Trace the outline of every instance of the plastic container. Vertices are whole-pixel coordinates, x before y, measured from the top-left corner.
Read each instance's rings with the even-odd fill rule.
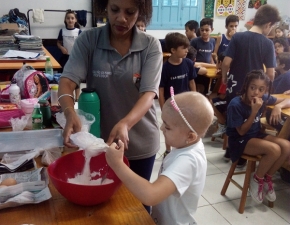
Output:
[[[43,127],[43,118],[40,108],[40,104],[38,103],[34,105],[34,110],[32,114],[32,129],[35,130],[42,129]]]
[[[56,105],[58,105],[58,85],[55,85],[51,86],[51,106]]]
[[[40,105],[40,110],[42,114],[43,120],[43,128],[47,128],[52,126],[51,121],[51,111],[49,103],[47,100],[39,100],[38,102]]]
[[[53,70],[53,66],[50,60],[50,57],[48,57],[46,58],[45,67],[45,73],[49,74],[53,76],[54,75]]]
[[[20,93],[20,89],[18,85],[17,84],[16,79],[13,78],[11,82],[11,86],[9,88],[9,96],[10,102],[19,106],[20,104],[21,97]]]
[[[20,101],[20,105],[22,110],[25,114],[30,114],[32,113],[34,109],[34,105],[38,102],[38,99],[36,98],[31,98],[29,99],[24,99]]]
[[[84,88],[83,87],[82,92],[79,97],[78,104],[78,108],[84,111],[84,112],[92,114],[95,118],[95,122],[92,124],[89,132],[94,135],[94,136],[99,137],[101,136],[100,123],[100,100],[97,94],[93,88]]]

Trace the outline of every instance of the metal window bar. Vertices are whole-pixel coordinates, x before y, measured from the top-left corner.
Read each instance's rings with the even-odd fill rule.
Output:
[[[30,20],[30,19],[29,15],[32,10],[33,12],[33,9],[29,9],[27,12],[27,16],[28,24],[29,35],[31,35]],[[66,12],[70,10],[73,11],[79,11],[77,10],[73,10],[69,9],[65,10],[56,10],[44,9],[44,11],[51,12]],[[91,13],[92,15],[92,12],[91,11],[87,11],[87,13]],[[93,15],[92,17],[92,23],[93,21]]]

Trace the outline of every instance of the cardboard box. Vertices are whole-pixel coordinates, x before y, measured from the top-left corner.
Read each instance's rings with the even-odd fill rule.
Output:
[[[0,35],[8,36],[9,35],[13,35],[15,33],[19,33],[19,28],[17,24],[18,23],[3,23],[1,24],[0,25]]]

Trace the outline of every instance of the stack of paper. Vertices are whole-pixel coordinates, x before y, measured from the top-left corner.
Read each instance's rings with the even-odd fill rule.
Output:
[[[3,58],[11,58],[28,59],[34,59],[40,56],[40,54],[39,53],[23,51],[12,50],[8,50],[10,51],[7,51],[5,55],[3,55]]]

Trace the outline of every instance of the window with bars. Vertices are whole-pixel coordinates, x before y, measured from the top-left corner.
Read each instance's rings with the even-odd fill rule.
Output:
[[[196,20],[198,23],[201,19],[202,0],[153,0],[153,13],[151,23],[147,29],[151,29],[155,30],[159,29],[162,30],[180,29],[184,29],[184,25],[187,21],[192,20]]]

